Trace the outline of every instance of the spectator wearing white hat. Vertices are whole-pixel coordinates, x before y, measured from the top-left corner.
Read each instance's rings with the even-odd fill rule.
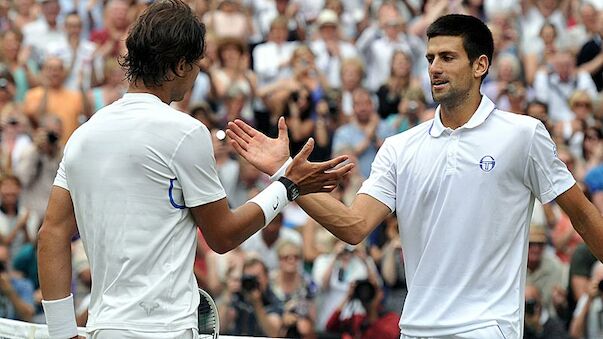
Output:
[[[339,88],[341,85],[340,74],[341,64],[341,60],[347,58],[352,58],[358,56],[358,52],[355,46],[341,39],[339,29],[339,19],[336,12],[328,9],[324,9],[320,13],[316,21],[318,29],[318,39],[312,42],[310,46],[316,57],[316,64],[319,69],[326,77],[331,88]]]

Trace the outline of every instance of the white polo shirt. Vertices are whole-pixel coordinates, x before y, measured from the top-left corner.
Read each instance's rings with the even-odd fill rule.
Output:
[[[402,333],[409,336],[426,337],[449,335],[498,324],[507,338],[521,338],[523,329],[524,288],[526,273],[528,227],[531,216],[535,197],[545,204],[574,185],[575,181],[563,163],[556,156],[556,149],[544,126],[537,119],[497,110],[490,99],[484,96],[477,110],[466,124],[455,130],[444,127],[439,117],[440,109],[436,109],[436,118],[403,133],[388,138],[379,151],[373,164],[371,174],[358,193],[367,194],[381,201],[397,214],[404,255],[408,292],[400,323]]]
[[[193,265],[196,243],[196,230],[189,208],[218,200],[226,196],[218,178],[209,130],[197,120],[164,104],[155,95],[127,93],[118,101],[100,110],[86,123],[76,130],[69,140],[54,184],[70,191],[78,226],[90,264],[92,275],[92,289],[87,330],[106,329],[125,329],[150,332],[177,331],[197,326],[197,307],[199,300]]]

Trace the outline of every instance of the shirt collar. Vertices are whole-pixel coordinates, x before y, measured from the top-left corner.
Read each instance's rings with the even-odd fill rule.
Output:
[[[149,93],[142,93],[138,92],[134,93],[130,92],[126,92],[122,97],[122,99],[129,100],[147,101],[162,102],[161,99],[153,94]]]
[[[477,127],[483,123],[487,119],[491,112],[495,109],[495,105],[489,98],[483,95],[481,101],[477,109],[471,117],[469,121],[459,128],[473,128]],[[434,137],[438,137],[447,129],[442,123],[440,115],[441,105],[438,105],[435,112],[435,116],[431,128],[430,126],[429,134]]]

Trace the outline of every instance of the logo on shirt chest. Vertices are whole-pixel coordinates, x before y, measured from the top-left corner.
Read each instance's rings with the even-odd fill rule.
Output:
[[[493,170],[495,166],[496,163],[493,157],[489,155],[485,155],[487,156],[482,157],[479,163],[480,168],[485,172],[489,172]]]

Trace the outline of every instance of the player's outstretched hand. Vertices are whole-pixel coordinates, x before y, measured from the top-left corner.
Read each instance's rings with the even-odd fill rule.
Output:
[[[294,159],[284,175],[299,186],[301,195],[319,192],[331,192],[338,184],[344,176],[348,174],[355,164],[351,163],[339,166],[349,158],[345,155],[323,162],[309,162],[307,159],[314,147],[314,139],[310,138],[303,148]]]
[[[258,131],[241,120],[237,120],[228,123],[227,135],[229,136],[231,145],[240,155],[260,171],[269,175],[273,175],[285,162],[289,157],[289,140],[287,132],[287,127],[284,119],[282,116],[278,122],[278,138],[270,138]]]

